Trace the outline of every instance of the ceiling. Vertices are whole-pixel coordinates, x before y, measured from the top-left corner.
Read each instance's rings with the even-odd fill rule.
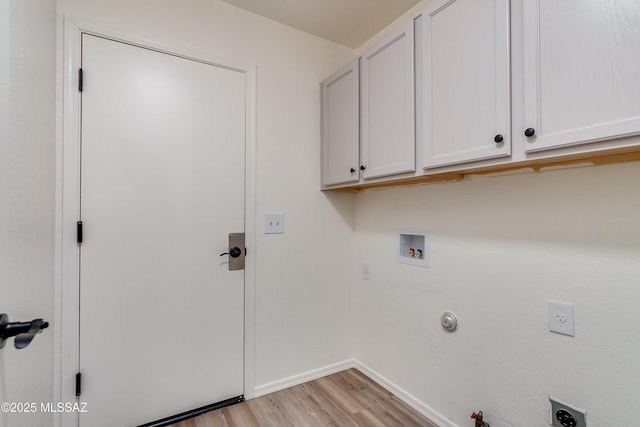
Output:
[[[352,48],[358,47],[418,2],[420,0],[222,0],[228,3],[298,29]]]

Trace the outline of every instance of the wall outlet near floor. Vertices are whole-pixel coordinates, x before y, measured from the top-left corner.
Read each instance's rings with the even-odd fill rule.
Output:
[[[570,336],[574,336],[574,327],[573,304],[555,301],[549,301],[549,330],[553,332]]]
[[[557,427],[586,427],[586,411],[554,397],[549,396],[551,412],[550,413],[550,425]]]

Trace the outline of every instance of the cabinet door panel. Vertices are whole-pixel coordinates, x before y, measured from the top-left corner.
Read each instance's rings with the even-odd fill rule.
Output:
[[[402,29],[367,51],[361,58],[362,86],[361,105],[362,163],[366,168],[363,173],[364,179],[415,171],[415,154],[413,56],[413,23],[411,19]]]
[[[424,125],[424,140],[423,163],[426,168],[506,156],[511,154],[510,118],[509,0],[436,0],[422,13],[423,27],[423,54],[424,80],[423,91]],[[497,135],[502,135],[502,142],[494,142]]]
[[[334,74],[322,83],[322,102],[323,106],[322,125],[322,181],[324,185],[334,185],[358,181],[359,154],[358,107],[358,64],[357,59]]]
[[[580,0],[529,0],[524,3],[524,44],[525,126],[535,128],[535,135],[527,139],[525,151],[530,152],[615,138],[640,133],[640,29],[640,3],[636,0],[588,1]]]

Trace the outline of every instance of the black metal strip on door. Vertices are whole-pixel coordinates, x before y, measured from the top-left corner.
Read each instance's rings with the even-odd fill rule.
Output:
[[[242,395],[228,399],[188,411],[165,418],[138,426],[139,427],[164,427],[195,417],[214,410],[240,403],[244,401],[244,396]]]

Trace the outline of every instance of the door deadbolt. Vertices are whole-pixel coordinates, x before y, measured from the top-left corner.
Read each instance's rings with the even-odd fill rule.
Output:
[[[245,266],[246,247],[245,246],[245,233],[229,233],[228,246],[229,249],[225,252],[221,253],[220,256],[228,255],[228,268],[230,271],[239,270],[243,270]]]
[[[229,252],[225,252],[219,255],[221,256],[228,255],[232,257],[233,258],[237,258],[242,254],[242,250],[238,247],[234,247],[230,249]]]

